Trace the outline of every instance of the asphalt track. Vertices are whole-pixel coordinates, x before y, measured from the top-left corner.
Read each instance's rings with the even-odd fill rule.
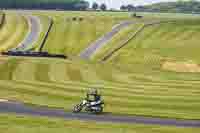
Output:
[[[95,115],[84,113],[76,114],[72,113],[68,113],[63,110],[54,109],[50,109],[45,107],[38,107],[28,106],[24,104],[21,103],[11,102],[4,100],[0,100],[0,113],[13,113],[18,115],[22,115],[41,116],[53,118],[63,118],[69,120],[79,120],[92,121],[105,122],[120,123],[139,124],[161,125],[168,126],[187,127],[195,127],[200,128],[200,120],[187,120],[173,119],[161,118],[157,118],[138,116],[120,116],[109,114],[109,113],[101,115]]]
[[[120,30],[136,22],[132,21],[125,21],[121,23],[114,26],[111,31],[107,33],[103,36],[101,37],[97,40],[89,45],[89,47],[88,47],[84,50],[81,52],[79,56],[83,59],[89,59],[96,51],[98,49],[102,47],[109,41],[113,38],[113,36],[117,34]]]
[[[30,45],[34,44],[34,42],[36,42],[39,37],[41,28],[40,19],[36,16],[28,15],[24,15],[26,18],[28,22],[29,30],[29,31],[25,38],[18,46],[19,47],[17,47],[13,49],[11,49],[11,51],[26,50],[30,47]]]

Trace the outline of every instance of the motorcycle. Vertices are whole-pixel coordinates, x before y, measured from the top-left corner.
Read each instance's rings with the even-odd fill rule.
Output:
[[[86,112],[91,112],[92,113],[99,114],[103,112],[103,108],[104,102],[102,101],[92,102],[85,100],[83,100],[82,103],[78,104],[74,106],[73,111],[74,113],[78,113],[82,111],[84,108]]]

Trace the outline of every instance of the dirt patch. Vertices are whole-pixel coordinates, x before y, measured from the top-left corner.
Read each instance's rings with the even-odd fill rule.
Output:
[[[193,73],[200,72],[200,65],[192,62],[183,62],[169,61],[165,61],[164,63],[163,61],[162,68],[162,69],[171,71],[180,72],[188,72]]]
[[[2,55],[0,55],[0,65],[5,63],[6,61],[7,63],[8,58]]]
[[[0,99],[0,102],[8,102],[8,100],[4,99]]]

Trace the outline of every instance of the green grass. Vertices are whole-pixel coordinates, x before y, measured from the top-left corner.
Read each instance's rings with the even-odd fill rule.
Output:
[[[105,55],[111,51],[111,50],[116,48],[118,47],[128,39],[126,38],[128,38],[134,34],[143,26],[143,22],[138,21],[138,23],[132,24],[129,26],[123,29],[118,33],[105,45],[100,49],[97,51],[92,55],[92,60],[97,60],[101,61]],[[137,23],[137,20],[136,21]]]
[[[138,13],[139,15],[144,16],[143,18],[139,19],[134,19],[132,20],[138,23],[134,24],[133,24],[120,31],[118,34],[113,37],[111,41],[110,41],[103,47],[94,53],[94,54],[91,59],[94,61],[100,61],[112,51],[115,49],[117,49],[131,36],[135,34],[133,33],[137,33],[137,31],[141,29],[144,24],[153,23],[151,22],[168,21],[174,20],[179,21],[183,21],[184,23],[184,20],[188,21],[189,19],[189,22],[192,21],[198,21],[199,17],[198,15],[185,14],[181,14],[163,13]],[[139,38],[140,40],[140,35],[139,37],[135,36],[135,37],[133,37],[131,42],[129,41],[130,42],[129,45],[131,45],[135,42],[133,41],[136,37],[138,39]],[[197,23],[199,22],[195,22]]]
[[[39,37],[35,43],[34,41],[34,44],[30,45],[30,47],[26,49],[32,49],[36,51],[39,51],[40,47],[43,42],[45,36],[49,28],[51,22],[51,18],[48,17],[43,15],[36,15],[39,17],[41,25],[41,29]]]
[[[161,19],[194,19],[199,18],[199,14],[191,14],[177,13],[156,13],[142,12],[140,13],[139,11],[138,14],[139,14],[146,17],[147,18],[151,18],[156,19],[154,18]]]
[[[29,45],[27,48],[23,49],[24,50],[32,50],[39,51],[39,49],[41,45],[41,43],[42,43],[50,24],[50,20],[48,16],[41,14],[37,13],[40,11],[26,11],[29,13],[37,16],[38,17],[39,17],[41,25],[40,24],[41,29],[40,30],[39,37],[34,43]],[[11,28],[10,26],[10,30],[14,30],[20,32],[18,31],[24,30],[26,31],[23,36],[20,36],[18,37],[19,41],[21,37],[22,38],[27,37],[26,36],[28,32],[28,22],[26,22],[26,27],[18,27],[19,29],[15,28],[18,26],[16,24],[17,22],[15,22],[16,20],[15,21],[13,20],[11,21],[10,19],[10,25],[11,23],[13,27]],[[6,11],[6,13],[13,16],[14,15],[19,16],[19,13],[14,10],[10,10]],[[10,38],[11,35],[10,34],[13,32],[8,31],[8,33],[11,33],[9,34],[6,34],[4,33],[7,38]],[[23,21],[24,17],[23,16],[23,20],[22,18],[18,18],[19,21]],[[12,42],[16,44],[15,45],[19,43],[14,42]],[[4,48],[6,45],[3,44]],[[18,23],[21,23],[22,26],[22,22],[20,22]],[[17,34],[19,35],[19,33]],[[8,47],[7,49],[9,49]]]
[[[157,132],[162,133],[167,133],[171,132],[176,133],[198,133],[200,130],[199,128],[190,128],[174,127],[149,125],[133,124],[121,124],[107,123],[95,122],[91,121],[89,122],[73,120],[67,120],[57,119],[53,118],[53,119],[43,117],[39,117],[19,116],[5,114],[1,114],[0,117],[1,121],[0,122],[0,130],[4,133],[28,133],[26,132],[33,133],[53,133],[58,132],[62,133],[66,132],[75,133],[100,133],[104,132],[115,133],[145,133],[153,133]]]
[[[123,20],[127,19],[131,19],[127,16],[123,14],[124,15],[117,16],[115,15],[111,17],[107,14],[102,13],[86,12],[54,12],[52,11],[48,12],[43,11],[39,12],[35,12],[35,14],[49,16],[53,18],[54,22],[53,26],[46,43],[44,49],[44,51],[49,51],[47,52],[53,53],[69,55],[74,56],[78,55],[81,51],[89,46],[89,44],[93,42],[100,37],[111,30],[113,26]],[[74,21],[71,19],[74,17],[83,18],[83,21],[78,21],[80,20]]]
[[[27,32],[28,32],[28,23],[24,17],[16,14],[17,13],[6,13],[5,23],[3,24],[1,29],[0,32],[0,37],[1,35],[0,42],[0,51],[4,51],[9,49],[12,48],[16,47],[24,38],[25,37]]]
[[[15,99],[27,103],[58,108],[64,108],[68,111],[71,111],[72,106],[80,101],[84,96],[86,89],[93,86],[100,88],[106,102],[106,107],[105,111],[125,115],[129,114],[134,115],[141,115],[159,117],[184,118],[187,119],[200,119],[199,109],[200,111],[199,100],[200,100],[199,93],[200,92],[199,87],[200,83],[198,82],[199,76],[194,74],[179,74],[167,72],[158,73],[145,74],[146,70],[144,73],[128,73],[121,71],[110,65],[99,65],[65,61],[61,60],[41,59],[31,60],[24,58],[3,59],[0,69],[1,73],[0,88],[1,92],[0,97],[8,99]]]
[[[79,103],[84,96],[87,88],[94,87],[100,88],[100,90],[106,103],[105,112],[110,112],[114,114],[151,116],[156,117],[163,117],[187,119],[200,119],[200,90],[199,88],[200,84],[199,73],[179,73],[162,70],[160,67],[163,59],[184,60],[190,60],[199,63],[198,49],[199,49],[198,41],[199,33],[199,19],[193,18],[189,20],[180,18],[176,23],[165,23],[145,28],[142,32],[125,47],[117,53],[107,62],[101,64],[97,63],[78,60],[74,59],[74,61],[57,59],[27,58],[0,57],[0,98],[21,101],[31,105],[42,106],[47,106],[53,108],[60,108],[71,112],[73,105]],[[77,40],[74,38],[81,38],[80,32],[87,32],[86,28],[82,26],[78,29],[79,24],[69,22],[65,23],[66,19],[75,16],[82,16],[87,19],[80,22],[85,26],[88,21],[94,17],[98,18],[99,22],[93,21],[96,23],[103,22],[99,20],[107,20],[111,13],[96,13],[98,14],[83,12],[49,12],[41,11],[41,13],[33,12],[42,16],[51,16],[55,19],[55,24],[46,43],[45,49],[52,53],[63,53],[73,55],[79,54],[80,50],[87,46],[87,40]],[[185,130],[176,128],[172,129],[158,127],[158,128],[149,127],[139,126],[138,132],[199,132],[194,129],[189,129]],[[15,129],[23,130],[28,130],[27,127],[30,127],[27,122],[30,119],[34,121],[33,118],[18,118],[10,116],[11,121],[14,119],[11,131]],[[118,34],[112,41],[112,45],[108,45],[109,49],[114,48],[117,44],[119,36],[124,38],[126,33],[133,32],[128,28]],[[113,23],[118,22],[127,18],[124,14],[119,13],[118,15],[113,13],[113,19],[117,19]],[[132,125],[130,129],[122,126],[122,132],[130,132],[135,129]],[[110,132],[114,132],[119,131],[120,125],[114,124],[115,129],[109,129]],[[14,125],[16,119],[24,122],[21,127]],[[81,123],[77,124],[72,123],[73,126],[78,126],[74,132],[79,132]],[[37,121],[47,123],[55,120],[49,120],[42,118]],[[49,127],[41,127],[42,132],[49,131]],[[63,40],[71,40],[72,45]],[[9,116],[0,116],[0,119],[4,119]],[[76,41],[80,43],[80,46],[75,45]],[[102,35],[107,29],[105,30],[100,30]],[[91,28],[87,31],[93,31],[94,27]],[[94,129],[99,126],[94,124]],[[32,129],[32,133],[38,129]],[[0,32],[3,36],[2,28]],[[97,36],[89,38],[95,39]],[[5,126],[10,124],[0,124]],[[90,129],[85,131],[95,131]],[[45,18],[44,24],[47,22]]]
[[[114,55],[110,61],[115,64],[127,65],[131,66],[144,65],[149,65],[147,66],[153,68],[157,68],[159,69],[162,62],[162,60],[168,59],[180,61],[193,61],[197,63],[200,63],[200,59],[198,53],[199,46],[198,42],[200,33],[200,28],[198,24],[200,20],[198,19],[191,20],[185,19],[187,20],[179,20],[176,22],[164,23],[157,25],[146,27],[143,32],[142,32],[134,39],[124,48]]]

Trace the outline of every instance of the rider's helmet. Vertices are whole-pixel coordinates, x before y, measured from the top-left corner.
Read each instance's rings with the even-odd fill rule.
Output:
[[[101,99],[101,95],[99,94],[97,89],[95,88],[90,88],[87,93],[87,98],[85,98],[89,101],[99,101]]]
[[[89,93],[88,91],[89,95],[97,95],[98,93],[97,89],[93,88],[90,88]]]

